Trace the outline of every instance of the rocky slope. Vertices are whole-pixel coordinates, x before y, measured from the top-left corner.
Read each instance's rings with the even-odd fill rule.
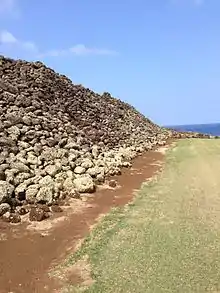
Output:
[[[71,197],[79,197],[81,193],[93,192],[97,184],[104,182],[107,175],[120,174],[121,167],[129,167],[132,159],[139,153],[152,148],[155,145],[163,145],[168,137],[168,132],[162,130],[129,105],[113,97],[108,93],[98,94],[80,85],[75,85],[66,77],[57,73],[40,62],[31,63],[25,61],[8,59],[0,55],[0,217],[7,212],[7,220],[18,221],[14,212],[26,213],[20,206],[26,204],[56,204],[60,199]]]
[[[20,216],[30,211],[29,216],[31,220],[41,220],[49,216],[50,211],[61,211],[57,205],[63,199],[74,197],[79,198],[81,193],[95,192],[97,184],[102,184],[109,175],[120,174],[121,167],[129,167],[133,158],[143,151],[151,149],[156,145],[164,145],[168,137],[184,138],[189,137],[199,137],[199,134],[181,134],[174,131],[162,129],[143,116],[131,106],[113,97],[108,93],[98,94],[80,85],[75,85],[66,77],[57,73],[40,62],[32,63],[20,60],[13,60],[0,56],[0,217],[12,222],[20,222]],[[110,180],[109,185],[115,188],[115,182]],[[44,204],[51,205],[50,209]]]

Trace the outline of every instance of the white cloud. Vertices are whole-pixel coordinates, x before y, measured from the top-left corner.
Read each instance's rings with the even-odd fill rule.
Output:
[[[41,54],[41,57],[51,56],[52,57],[56,57],[70,55],[86,56],[87,55],[116,55],[117,53],[116,51],[107,49],[96,48],[92,47],[88,47],[82,44],[78,44],[66,49],[56,50],[51,50],[43,54]]]
[[[86,55],[90,54],[97,55],[113,55],[117,54],[117,52],[112,50],[104,49],[92,48],[86,47],[86,46],[82,44],[78,44],[70,48],[69,51],[74,54],[79,55]]]
[[[0,31],[0,48],[3,49],[7,49],[8,47],[12,47],[21,49],[25,49],[25,50],[34,52],[38,52],[38,48],[37,47],[33,42],[27,41],[23,41],[18,39],[11,33],[5,30],[1,30],[3,31]]]
[[[18,41],[10,32],[6,31],[1,31],[0,34],[0,44],[12,44],[12,43],[14,44],[18,42]]]
[[[18,17],[20,13],[18,8],[17,5],[17,0],[0,0],[0,13],[1,17],[3,14],[3,16],[8,15],[16,17]]]
[[[74,55],[78,56],[97,55],[116,55],[117,53],[116,51],[105,49],[96,48],[88,47],[82,44],[79,44],[69,48],[57,50],[57,49],[46,51],[48,52],[40,52],[40,51],[35,43],[28,41],[24,41],[17,38],[11,33],[8,31],[4,30],[0,31],[0,52],[3,53],[8,53],[9,51],[13,51],[16,55],[16,56],[21,53],[24,54],[25,52],[30,54],[33,58],[56,57],[69,56]]]

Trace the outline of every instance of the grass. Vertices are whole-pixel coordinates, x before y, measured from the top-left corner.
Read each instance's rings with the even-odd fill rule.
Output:
[[[148,293],[201,293],[205,292],[212,293],[220,293],[220,166],[220,140],[183,140],[167,153],[165,169],[157,179],[148,184],[144,184],[133,203],[121,209],[115,209],[93,230],[78,252],[68,259],[65,265],[70,266],[79,259],[87,256],[92,268],[91,276],[95,282],[87,288],[70,288],[66,292],[75,292],[82,291],[88,293],[122,293],[127,292]]]

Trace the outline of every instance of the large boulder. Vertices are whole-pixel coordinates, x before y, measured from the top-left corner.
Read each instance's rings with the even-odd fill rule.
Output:
[[[0,204],[8,202],[12,198],[14,191],[14,186],[9,183],[5,181],[2,181],[1,179],[0,184]]]
[[[36,196],[36,200],[37,202],[52,203],[54,196],[55,187],[55,183],[51,176],[47,175],[39,181],[39,190]]]
[[[74,181],[73,182],[75,187],[78,192],[83,193],[89,193],[94,192],[95,189],[95,185],[92,178],[88,175],[89,176],[85,176],[74,179]]]

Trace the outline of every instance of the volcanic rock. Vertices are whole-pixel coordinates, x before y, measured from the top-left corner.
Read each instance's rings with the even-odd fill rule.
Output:
[[[169,137],[185,137],[172,130],[162,129],[140,113],[133,107],[113,97],[108,93],[98,94],[89,89],[82,86],[73,84],[66,76],[57,73],[40,62],[31,62],[10,59],[0,56],[0,194],[0,203],[11,203],[10,199],[15,198],[20,202],[52,204],[56,200],[66,197],[74,197],[80,193],[95,191],[95,183],[102,183],[108,175],[121,174],[121,167],[130,167],[133,158],[139,154],[156,146],[163,145]],[[43,210],[36,207],[31,210],[30,219],[40,220],[46,217]],[[188,137],[193,137],[193,134],[188,134]]]
[[[109,182],[109,186],[113,188],[115,188],[117,186],[117,182],[114,180],[110,180]]]
[[[4,215],[5,213],[10,212],[11,208],[9,204],[7,203],[3,203],[1,204],[0,205],[0,217]]]
[[[43,208],[39,207],[32,207],[29,214],[29,220],[32,221],[41,221],[48,218],[49,216],[50,215],[46,212],[45,212]]]
[[[90,193],[94,191],[95,190],[95,186],[91,176],[88,175],[86,176],[74,179],[74,183],[76,190],[80,193]]]

